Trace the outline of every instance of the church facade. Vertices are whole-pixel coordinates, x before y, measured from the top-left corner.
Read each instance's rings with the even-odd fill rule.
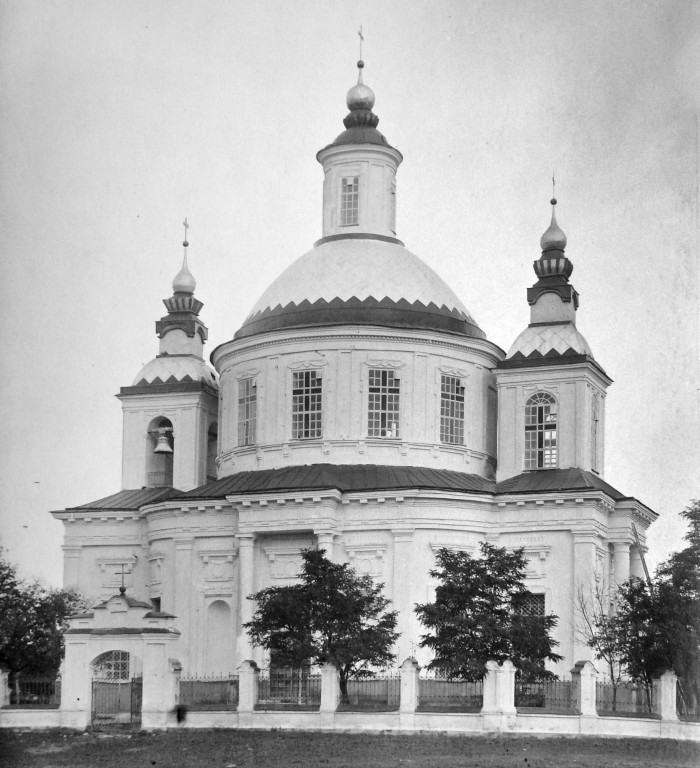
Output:
[[[323,169],[323,236],[270,285],[232,339],[213,349],[210,368],[202,354],[207,335],[186,254],[163,317],[156,322],[159,352],[118,395],[123,409],[123,490],[97,501],[52,513],[65,524],[64,582],[98,601],[110,598],[121,584],[155,616],[171,614],[180,633],[174,652],[189,675],[231,674],[244,659],[266,662],[262,649],[252,647],[242,627],[255,610],[247,596],[267,586],[291,583],[300,569],[300,549],[315,546],[382,583],[399,616],[397,656],[430,660],[418,646],[422,631],[412,607],[431,598],[434,588],[429,573],[442,546],[478,554],[480,541],[526,550],[531,611],[557,614],[561,674],[592,654],[577,630],[576,592],[601,577],[612,584],[641,573],[645,533],[657,514],[604,481],[606,391],[611,381],[576,328],[578,296],[569,279],[573,269],[552,203],[552,223],[542,237],[534,284],[526,290],[532,320],[506,353],[488,340],[453,290],[396,237],[396,174],[403,157],[377,129],[373,91],[362,82],[362,65],[358,82],[348,93],[345,130],[316,156]]]

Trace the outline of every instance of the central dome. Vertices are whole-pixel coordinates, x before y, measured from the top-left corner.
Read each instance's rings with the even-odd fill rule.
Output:
[[[286,269],[261,296],[234,338],[242,338],[270,331],[290,328],[341,325],[367,325],[440,331],[484,339],[485,335],[456,295],[436,273],[395,239],[359,235],[324,238]]]

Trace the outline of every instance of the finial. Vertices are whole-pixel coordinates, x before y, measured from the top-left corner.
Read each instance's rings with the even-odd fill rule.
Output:
[[[557,204],[557,199],[553,196],[550,202],[552,209],[552,215],[550,225],[541,238],[540,244],[543,252],[551,250],[558,250],[563,251],[566,246],[567,240],[566,236],[559,226],[556,219],[555,208]],[[553,175],[552,179],[554,192],[555,179]]]
[[[173,292],[179,293],[193,294],[196,286],[196,281],[189,271],[187,261],[187,249],[189,245],[187,238],[187,233],[189,225],[186,217],[183,223],[185,231],[185,236],[183,242],[184,251],[182,268],[173,281]]]

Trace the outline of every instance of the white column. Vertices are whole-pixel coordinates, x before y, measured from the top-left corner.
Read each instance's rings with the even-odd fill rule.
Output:
[[[0,669],[0,708],[9,706],[10,704],[9,672],[3,669]]]
[[[239,680],[239,694],[238,713],[252,713],[257,703],[258,695],[259,670],[256,663],[250,660],[245,660],[238,666]]]
[[[315,533],[317,540],[317,548],[325,550],[325,555],[328,560],[334,561],[334,543],[335,533],[328,531],[320,531]]]
[[[91,680],[90,657],[88,657],[87,646],[88,635],[83,635],[80,639],[75,635],[66,637],[65,654],[63,666],[60,711],[60,719],[62,727],[83,729],[88,726],[90,718]]]
[[[618,586],[630,577],[630,542],[626,541],[613,541],[613,556],[614,582],[615,586]]]
[[[590,661],[582,661],[577,663],[571,671],[573,681],[578,683],[578,706],[581,717],[597,717],[596,699],[597,670]]]
[[[582,586],[586,588],[595,583],[596,573],[596,546],[599,540],[595,535],[574,533],[573,549],[574,553],[574,563],[572,585],[572,595],[576,595],[578,589]],[[579,660],[588,660],[593,661],[594,656],[593,649],[588,646],[586,640],[577,632],[575,615],[572,604],[570,611],[571,620],[570,631],[571,642],[573,647],[573,658]],[[565,622],[564,617],[560,617],[560,621]]]
[[[178,616],[176,625],[182,634],[183,643],[181,647],[185,652],[185,658],[180,660],[184,663],[186,671],[194,670],[197,664],[197,651],[195,646],[194,629],[192,611],[194,595],[192,573],[192,561],[194,541],[193,537],[185,535],[175,539],[175,565],[174,569],[175,581],[175,588],[172,593],[174,602],[171,606],[165,605],[163,609]]]
[[[332,664],[328,663],[321,666],[321,693],[320,712],[333,713],[336,711],[339,699],[339,676],[337,668]]]
[[[415,591],[413,585],[416,574],[416,565],[413,551],[414,529],[393,531],[393,555],[392,604],[390,608],[399,611],[397,626],[399,634],[396,650],[399,659],[413,656],[418,642],[418,621],[414,611],[414,601]],[[418,577],[424,581],[427,577],[427,573],[418,573]]]
[[[419,702],[419,677],[420,667],[415,658],[409,657],[401,664],[400,671],[400,712],[405,713],[415,713]]]
[[[632,576],[644,580],[645,576],[642,559],[642,554],[636,545],[630,548],[630,576]]]
[[[237,536],[239,550],[238,554],[239,576],[239,593],[240,605],[239,609],[240,623],[240,632],[237,656],[239,663],[252,659],[253,650],[251,641],[243,625],[252,619],[255,608],[254,602],[247,597],[254,592],[254,554],[255,534],[241,534]]]
[[[657,701],[657,712],[663,720],[678,721],[676,697],[677,676],[671,671],[667,671],[659,679],[655,681],[655,693]]]

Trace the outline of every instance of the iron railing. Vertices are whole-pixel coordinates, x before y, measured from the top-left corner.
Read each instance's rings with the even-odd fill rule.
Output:
[[[239,679],[237,674],[228,676],[196,677],[182,676],[179,681],[179,694],[178,703],[190,710],[197,711],[213,711],[236,710],[238,705],[239,695]]]
[[[518,710],[537,710],[543,713],[567,713],[574,714],[579,712],[579,694],[577,681],[571,680],[554,680],[526,681],[515,678],[514,704]]]
[[[432,670],[422,670],[419,677],[418,686],[418,711],[448,712],[479,712],[483,705],[483,680],[467,681],[451,677]]]
[[[308,668],[291,669],[271,668],[260,672],[258,684],[258,697],[256,709],[263,710],[293,709],[312,710],[316,709],[320,706],[321,696],[321,674],[311,674]]]
[[[10,686],[10,707],[21,709],[56,709],[60,706],[61,690],[61,677],[41,677],[17,675]]]
[[[338,707],[340,711],[389,711],[398,710],[400,703],[400,676],[398,671],[378,673],[376,676],[356,679],[350,679],[347,683],[347,701],[343,700],[342,696]]]
[[[658,717],[656,710],[656,705],[653,688],[649,689],[642,685],[630,682],[621,682],[614,685],[609,682],[596,682],[596,708],[599,716]]]

